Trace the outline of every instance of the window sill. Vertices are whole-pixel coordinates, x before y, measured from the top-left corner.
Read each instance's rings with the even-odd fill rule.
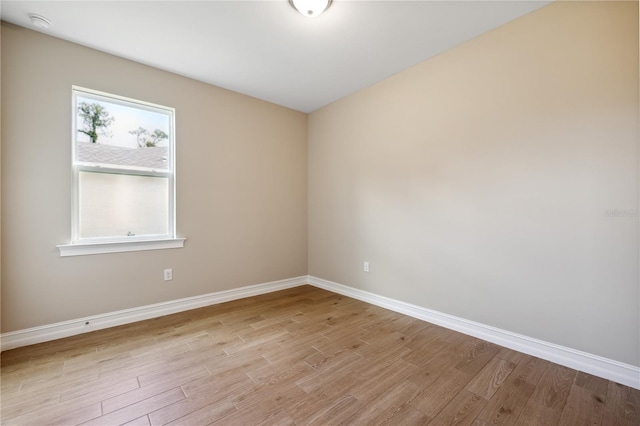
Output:
[[[114,242],[82,243],[59,245],[57,246],[60,251],[60,257],[100,254],[151,250],[180,248],[184,247],[185,238],[167,238],[169,239]]]

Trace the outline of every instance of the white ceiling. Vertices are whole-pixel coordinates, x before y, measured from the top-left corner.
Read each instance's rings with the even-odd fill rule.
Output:
[[[233,1],[5,1],[1,3],[0,15],[4,21],[38,30],[29,23],[28,13],[41,14],[51,21],[51,28],[41,31],[47,34],[304,112],[309,112],[381,80],[518,17],[546,5],[550,1],[353,1],[335,0],[329,10],[317,18],[305,18],[292,9],[287,0]]]

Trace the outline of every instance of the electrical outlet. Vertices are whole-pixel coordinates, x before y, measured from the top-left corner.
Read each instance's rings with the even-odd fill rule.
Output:
[[[164,272],[164,279],[165,281],[169,281],[172,280],[172,269],[165,269]]]
[[[364,261],[363,266],[363,271],[365,272],[369,272],[370,270],[369,263],[368,261]]]

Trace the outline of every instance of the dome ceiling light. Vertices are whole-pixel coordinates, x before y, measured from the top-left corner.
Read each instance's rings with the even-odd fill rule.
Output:
[[[289,3],[301,14],[307,17],[317,17],[330,7],[332,0],[289,0]]]

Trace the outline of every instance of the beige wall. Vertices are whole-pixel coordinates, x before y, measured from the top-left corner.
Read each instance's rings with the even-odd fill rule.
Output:
[[[638,210],[638,3],[555,3],[470,41],[369,88],[312,113],[309,118],[309,273],[318,277],[634,365],[640,365],[639,273]],[[633,217],[606,217],[606,209],[626,210]],[[362,261],[371,261],[371,273],[362,273]]]
[[[306,115],[4,23],[2,33],[2,333],[112,311],[307,274],[306,147]],[[81,86],[176,108],[177,131],[177,228],[179,236],[187,237],[186,247],[179,249],[60,258],[56,245],[70,241],[71,173],[71,85]],[[173,282],[164,283],[162,271],[173,267]]]

